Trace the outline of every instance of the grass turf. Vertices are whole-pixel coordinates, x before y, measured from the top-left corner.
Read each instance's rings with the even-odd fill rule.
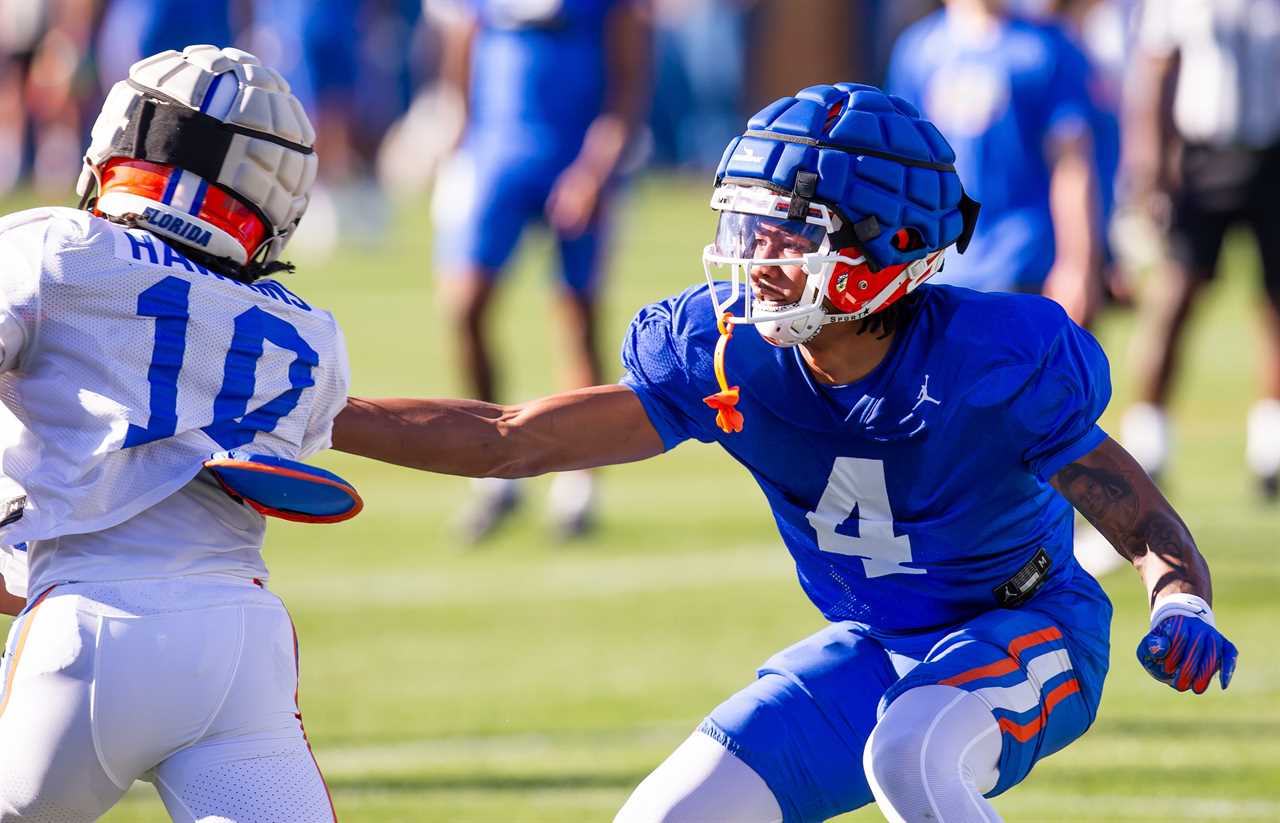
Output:
[[[744,472],[714,448],[690,444],[649,462],[604,471],[601,528],[589,540],[559,546],[541,516],[547,481],[528,482],[525,509],[483,549],[462,551],[449,526],[467,494],[466,483],[329,454],[319,461],[357,483],[366,501],[365,513],[351,523],[321,527],[272,522],[267,549],[273,587],[290,605],[302,643],[302,703],[309,733],[344,821],[596,821],[609,819],[633,786],[688,734],[706,712],[753,677],[754,667],[771,653],[822,626],[820,616],[803,598],[760,493]],[[1083,739],[1041,763],[1026,782],[995,801],[1009,820],[1061,821],[1280,820],[1280,664],[1268,654],[1280,579],[1275,562],[1280,513],[1257,502],[1242,464],[1244,416],[1252,397],[1253,333],[1248,307],[1257,292],[1256,261],[1249,243],[1232,243],[1222,279],[1196,317],[1176,404],[1180,447],[1167,487],[1213,566],[1219,624],[1241,649],[1241,664],[1230,692],[1182,696],[1147,678],[1131,653],[1145,626],[1144,598],[1135,576],[1122,570],[1104,581],[1116,605],[1112,667],[1098,721]],[[374,245],[348,244],[326,264],[306,265],[288,282],[308,300],[333,309],[346,328],[356,394],[457,394],[447,324],[432,290],[426,209],[414,203],[401,209],[390,236]],[[704,181],[650,179],[633,190],[619,213],[617,250],[606,296],[604,345],[613,377],[620,334],[637,307],[700,280],[699,252],[714,228]],[[501,292],[494,325],[506,398],[524,398],[554,390],[557,335],[544,239],[532,237]],[[1113,312],[1099,332],[1113,362],[1117,397],[1103,422],[1114,424],[1128,394],[1127,350],[1132,318]],[[104,819],[110,823],[162,820],[165,814],[150,787],[138,786]],[[845,820],[880,820],[875,809],[864,809]]]

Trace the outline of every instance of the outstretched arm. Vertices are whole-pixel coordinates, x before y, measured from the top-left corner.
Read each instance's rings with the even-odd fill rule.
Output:
[[[635,393],[622,385],[583,388],[516,405],[500,405],[469,400],[393,398],[349,398],[347,406],[334,422],[333,443],[337,450],[432,472],[477,477],[520,477],[636,461],[662,453],[663,443]]]
[[[1211,609],[1212,589],[1208,567],[1185,524],[1140,466],[1119,444],[1109,438],[1091,452],[1060,470],[1052,479],[1052,484],[1081,512],[1138,571],[1146,587],[1152,612],[1151,631],[1138,646],[1138,658],[1153,676],[1181,691],[1191,688],[1199,694],[1206,689],[1214,673],[1220,670],[1222,687],[1226,689],[1234,669],[1236,650],[1216,629]]]

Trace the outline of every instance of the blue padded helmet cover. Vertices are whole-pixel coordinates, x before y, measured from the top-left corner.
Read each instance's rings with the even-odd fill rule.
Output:
[[[810,87],[768,105],[749,120],[747,131],[729,143],[718,168],[715,182],[763,185],[779,192],[795,192],[798,171],[817,174],[816,190],[811,199],[835,208],[845,223],[834,246],[857,245],[878,268],[907,263],[957,242],[963,252],[976,217],[977,204],[966,197],[954,168],[955,154],[940,132],[907,101],[866,84],[840,83]],[[890,243],[895,232],[906,226],[919,232],[925,247],[901,252]]]

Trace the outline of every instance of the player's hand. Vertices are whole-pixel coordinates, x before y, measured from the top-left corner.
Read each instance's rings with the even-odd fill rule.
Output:
[[[1152,615],[1152,629],[1138,645],[1137,654],[1139,661],[1153,677],[1179,691],[1192,690],[1199,695],[1208,688],[1215,672],[1219,673],[1221,688],[1227,688],[1234,673],[1238,650],[1215,627],[1212,612],[1204,600],[1193,595],[1177,594],[1158,600]]]
[[[562,172],[556,181],[547,200],[545,209],[548,221],[552,228],[570,238],[578,237],[586,230],[596,213],[605,180],[600,174],[579,164],[572,164]]]

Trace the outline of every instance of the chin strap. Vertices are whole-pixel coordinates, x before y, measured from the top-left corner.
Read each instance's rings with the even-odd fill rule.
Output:
[[[725,371],[725,360],[727,345],[732,336],[734,326],[727,321],[731,315],[727,312],[716,319],[720,334],[714,354],[714,367],[717,380],[721,390],[717,393],[708,396],[703,399],[705,404],[717,411],[716,420],[717,426],[726,434],[742,431],[743,415],[735,408],[740,398],[738,386],[729,387]]]

